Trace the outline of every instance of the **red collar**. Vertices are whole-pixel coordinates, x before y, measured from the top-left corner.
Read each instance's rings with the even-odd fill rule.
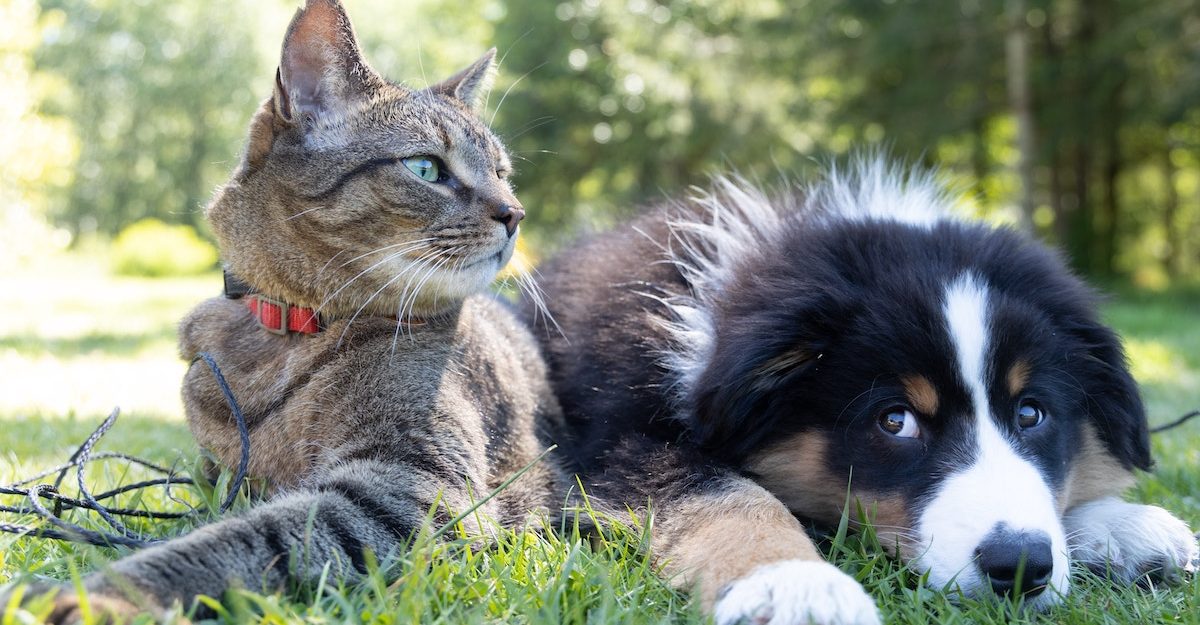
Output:
[[[235,276],[226,269],[224,273],[224,288],[225,296],[230,299],[244,299],[248,308],[260,327],[271,333],[285,336],[289,334],[313,334],[321,332],[324,328],[321,316],[315,309],[292,305],[284,301],[266,296],[256,292],[247,284]],[[409,318],[404,321],[404,325],[409,326],[424,325],[425,321],[417,318]]]
[[[275,334],[284,335],[291,333],[314,334],[321,331],[320,315],[312,308],[294,306],[284,301],[268,297],[254,291],[252,287],[225,268],[224,273],[224,296],[229,299],[243,299],[260,327],[267,331]]]
[[[312,308],[293,306],[285,302],[264,296],[260,294],[247,294],[244,298],[250,311],[257,321],[260,327],[269,332],[281,335],[286,335],[290,333],[313,334],[320,332],[322,328],[319,314]]]

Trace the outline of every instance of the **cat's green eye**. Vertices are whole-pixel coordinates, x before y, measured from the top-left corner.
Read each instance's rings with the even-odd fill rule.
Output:
[[[402,159],[403,164],[412,172],[423,180],[430,182],[437,182],[444,179],[440,161],[435,157],[422,155]]]

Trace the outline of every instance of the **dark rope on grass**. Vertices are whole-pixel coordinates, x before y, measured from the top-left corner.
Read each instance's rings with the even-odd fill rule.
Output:
[[[243,414],[228,384],[219,367],[211,355],[206,352],[199,352],[192,362],[201,359],[209,366],[235,418],[239,432],[241,447],[241,454],[238,468],[233,484],[219,510],[222,513],[226,512],[234,502],[242,484],[247,476],[250,451],[250,442],[248,428]]]
[[[1151,434],[1156,434],[1170,430],[1181,426],[1190,420],[1200,415],[1200,410],[1195,410],[1184,415],[1172,422],[1152,428],[1149,430]]]
[[[119,414],[119,408],[114,408],[110,414],[79,448],[73,457],[77,466],[76,474],[78,491],[90,509],[94,511],[114,530],[124,537],[132,539],[138,539],[137,535],[122,524],[102,505],[95,499],[87,488],[85,477],[85,470],[91,450],[95,445],[114,424]]]
[[[139,465],[156,472],[166,474],[172,474],[172,470],[151,462],[124,453],[104,451],[91,454],[90,461],[117,459],[127,461],[133,464]],[[35,475],[12,484],[12,486],[19,486],[32,483],[71,468],[75,465],[69,462],[43,471]]]
[[[71,456],[66,463],[7,486],[0,486],[0,495],[23,496],[27,506],[0,505],[0,513],[37,516],[56,527],[37,527],[0,521],[0,532],[102,546],[123,546],[139,548],[151,545],[163,539],[139,536],[119,521],[118,517],[161,520],[185,518],[204,511],[184,502],[190,509],[184,512],[168,512],[123,508],[107,508],[101,502],[123,494],[161,486],[169,499],[180,502],[169,490],[175,484],[196,484],[191,478],[176,475],[175,470],[126,454],[115,452],[93,452],[94,447],[113,426],[119,415],[119,409],[114,409],[109,415]],[[237,424],[242,446],[238,470],[218,511],[223,514],[233,505],[245,482],[249,465],[250,445],[248,428],[241,409],[215,360],[207,352],[201,352],[192,362],[203,360],[211,370]],[[85,467],[90,461],[123,460],[165,476],[124,485],[93,495],[86,486]],[[91,530],[61,518],[64,511],[74,509],[96,512],[115,533]],[[78,499],[62,495],[58,490],[72,469],[77,475]],[[34,483],[56,475],[53,484]],[[41,500],[53,503],[53,509],[49,509]]]
[[[134,536],[121,536],[89,530],[76,524],[65,521],[40,504],[40,491],[56,488],[50,485],[40,484],[32,487],[28,493],[28,501],[35,510],[37,514],[59,528],[58,532],[51,530],[51,534],[46,534],[41,528],[37,531],[44,536],[99,546],[108,546],[119,545],[140,548],[159,542],[161,539],[145,539]]]

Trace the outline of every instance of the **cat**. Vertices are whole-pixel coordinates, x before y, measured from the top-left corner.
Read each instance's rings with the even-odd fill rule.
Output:
[[[511,257],[524,211],[507,180],[512,166],[502,144],[477,116],[481,96],[495,72],[495,49],[455,76],[422,90],[389,83],[363,61],[347,12],[337,0],[308,0],[287,29],[273,94],[253,116],[242,161],[206,210],[228,269],[250,292],[204,301],[181,322],[178,341],[185,360],[207,351],[220,364],[246,416],[251,444],[249,475],[265,480],[273,497],[245,513],[126,557],[84,580],[93,609],[117,618],[189,606],[197,595],[219,596],[233,583],[278,588],[293,580],[316,579],[327,561],[344,576],[365,572],[367,549],[381,557],[395,550],[428,523],[443,524],[541,455],[560,415],[536,344],[506,306],[483,292]],[[205,364],[193,361],[183,383],[187,421],[197,441],[227,467],[236,467],[240,451],[237,425]],[[510,526],[561,507],[562,475],[543,461],[482,508],[485,516]],[[56,596],[52,622],[73,622],[81,616],[79,598],[66,589]],[[481,531],[471,516],[463,521],[469,532]],[[301,549],[309,557],[289,561]]]

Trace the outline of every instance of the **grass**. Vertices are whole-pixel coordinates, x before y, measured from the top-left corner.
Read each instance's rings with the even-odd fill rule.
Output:
[[[173,280],[113,279],[98,262],[57,258],[20,276],[0,276],[0,385],[0,485],[62,462],[116,404],[126,411],[99,448],[134,453],[164,464],[194,462],[198,453],[183,423],[178,387],[184,368],[174,349],[174,325],[192,304],[219,291],[219,275]],[[590,541],[569,526],[552,531],[504,531],[486,548],[464,543],[423,544],[378,563],[365,582],[349,586],[330,578],[280,594],[231,593],[218,609],[218,621],[229,623],[581,623],[703,623],[698,607],[662,583],[640,550],[652,530],[653,519],[614,528],[610,535]],[[923,587],[917,575],[884,555],[869,533],[862,536],[835,535],[822,543],[830,559],[865,583],[889,623],[1200,623],[1200,579],[1192,578],[1179,587],[1118,588],[1081,571],[1065,604],[1046,615],[1014,614],[1005,606],[994,602],[951,604],[942,593]],[[1106,318],[1124,334],[1153,422],[1162,423],[1200,405],[1200,293],[1180,291],[1163,294],[1123,293],[1105,307]],[[1165,506],[1194,526],[1200,526],[1200,421],[1154,438],[1158,471],[1140,477],[1131,498]],[[126,550],[88,547],[0,535],[0,585],[40,578],[69,579],[122,555]],[[142,478],[145,473],[111,461],[89,471],[88,482],[94,490]],[[174,536],[213,516],[204,514],[190,521],[133,524],[135,528],[155,535]],[[156,491],[125,499],[126,505],[160,509],[182,507]],[[174,489],[190,505],[214,503],[219,489]],[[28,616],[45,615],[47,607],[34,604]]]

